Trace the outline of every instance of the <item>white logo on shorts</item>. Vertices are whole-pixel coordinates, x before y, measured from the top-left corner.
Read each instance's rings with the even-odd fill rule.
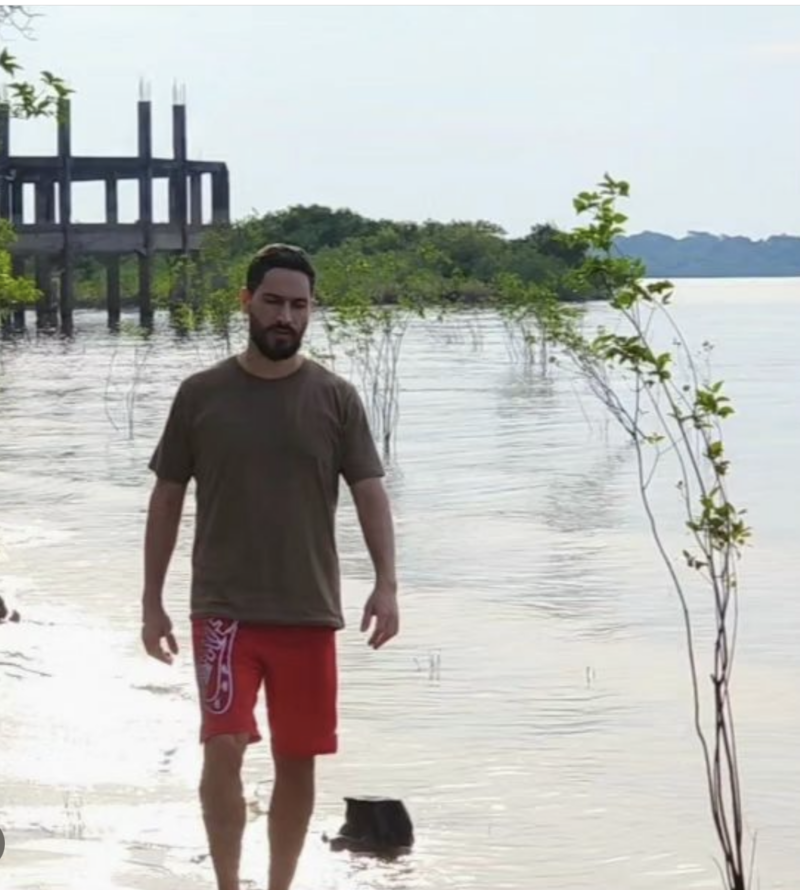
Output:
[[[238,622],[215,618],[206,620],[204,627],[203,644],[198,666],[198,679],[200,684],[204,707],[211,713],[219,715],[225,713],[232,704],[234,692],[233,675],[231,667],[234,642],[238,626]]]

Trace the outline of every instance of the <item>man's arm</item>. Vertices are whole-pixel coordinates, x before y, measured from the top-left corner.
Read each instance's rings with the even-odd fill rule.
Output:
[[[144,589],[142,599],[142,639],[147,652],[153,657],[168,663],[172,661],[171,653],[177,655],[178,648],[172,630],[172,624],[163,606],[163,590],[169,564],[176,544],[187,486],[194,474],[195,462],[191,401],[185,383],[180,386],[172,403],[162,436],[148,464],[157,480],[150,497],[146,524],[144,548]],[[160,644],[165,637],[170,651],[165,651]]]
[[[150,499],[145,534],[144,561],[144,583],[143,608],[145,613],[163,609],[163,589],[169,565],[176,545],[187,485],[158,479],[155,484]]]
[[[185,484],[161,480],[157,480],[150,498],[145,534],[144,557],[144,589],[142,599],[142,641],[148,655],[167,664],[171,663],[174,655],[178,655],[178,645],[173,632],[172,623],[163,605],[163,590],[169,564],[176,545],[186,490]],[[162,646],[162,640],[166,641],[167,649]]]
[[[377,586],[396,593],[397,585],[395,558],[395,546],[393,521],[389,499],[381,478],[370,478],[359,482],[352,486],[351,490],[363,536],[375,569]]]
[[[399,611],[397,597],[398,584],[396,575],[394,529],[389,499],[381,478],[367,478],[353,485],[351,489],[363,535],[375,569],[376,577],[375,587],[364,608],[361,630],[367,632],[373,619],[376,623],[368,644],[378,650],[399,633]]]
[[[373,438],[364,406],[354,387],[348,387],[346,394],[345,416],[343,426],[343,448],[341,470],[352,494],[362,532],[375,569],[376,581],[374,589],[365,606],[362,622],[362,632],[367,632],[373,617],[376,625],[368,643],[374,648],[379,648],[398,633],[399,625],[394,529],[389,499],[383,483],[384,469]]]

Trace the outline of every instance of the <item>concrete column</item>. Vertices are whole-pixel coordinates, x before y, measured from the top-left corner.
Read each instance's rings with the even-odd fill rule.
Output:
[[[139,174],[139,221],[143,237],[143,250],[139,257],[139,304],[140,320],[143,325],[150,326],[153,320],[152,297],[152,282],[154,243],[153,234],[153,187],[152,164],[152,108],[150,100],[140,100],[138,104],[138,136],[140,167]]]
[[[59,175],[59,215],[64,245],[61,278],[60,307],[59,305],[61,327],[64,333],[71,334],[73,326],[74,291],[74,252],[72,236],[72,167],[71,144],[71,108],[68,100],[63,100],[59,103],[58,114],[58,149],[60,166]]]

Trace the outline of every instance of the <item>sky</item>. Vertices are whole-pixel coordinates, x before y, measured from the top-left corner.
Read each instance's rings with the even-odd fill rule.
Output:
[[[631,182],[629,231],[659,231],[678,236],[693,230],[761,238],[774,234],[800,234],[800,8],[786,6],[605,7],[417,6],[187,6],[35,6],[34,40],[4,33],[3,40],[31,76],[46,68],[64,77],[73,89],[73,151],[78,154],[134,154],[140,77],[148,80],[154,105],[154,152],[169,155],[172,90],[176,81],[186,86],[190,157],[229,164],[233,217],[313,203],[349,208],[368,216],[408,220],[492,220],[517,237],[539,222],[573,225],[572,198],[608,173]],[[13,122],[11,154],[50,154],[56,149],[52,122]],[[81,222],[100,221],[103,207],[102,185],[83,185],[75,192],[75,215]],[[121,192],[122,220],[135,218],[135,185]],[[157,212],[164,212],[165,187],[156,193]]]

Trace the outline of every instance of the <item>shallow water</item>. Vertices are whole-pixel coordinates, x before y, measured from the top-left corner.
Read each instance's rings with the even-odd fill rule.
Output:
[[[643,519],[633,455],[580,380],[563,367],[546,377],[524,372],[499,321],[482,313],[412,326],[402,347],[400,430],[389,479],[396,511],[403,596],[403,635],[387,651],[372,654],[356,628],[370,573],[350,503],[343,499],[340,533],[349,627],[342,635],[341,755],[321,762],[318,807],[297,890],[417,890],[421,888],[695,888],[720,886],[699,749],[693,730],[685,644],[678,605]],[[105,333],[103,317],[84,315],[74,341],[40,340],[3,347],[0,383],[0,593],[19,604],[24,623],[0,627],[0,824],[8,845],[0,866],[2,888],[112,887],[139,890],[212,886],[195,795],[200,756],[186,622],[190,508],[166,592],[183,652],[172,669],[146,660],[138,645],[141,538],[150,479],[145,466],[179,378],[224,354],[214,343],[176,344],[159,331],[153,345]],[[686,282],[679,289],[676,313],[694,348],[711,339],[713,375],[724,379],[738,411],[728,430],[737,502],[747,506],[756,536],[742,566],[741,627],[734,687],[748,835],[758,832],[756,870],[762,888],[795,888],[799,869],[800,795],[798,684],[798,499],[800,282]],[[328,852],[320,836],[339,827],[346,793],[402,796],[413,817],[419,842],[411,856],[389,865]],[[244,871],[253,888],[264,887],[269,762],[263,745],[248,752],[246,779],[250,808]],[[681,516],[668,464],[655,489],[667,539],[680,547]],[[708,673],[708,595],[693,589],[703,673]]]

